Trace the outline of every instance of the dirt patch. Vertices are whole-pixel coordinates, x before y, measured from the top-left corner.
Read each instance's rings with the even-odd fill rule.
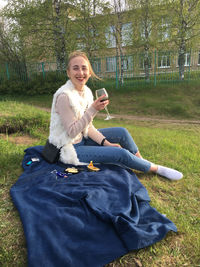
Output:
[[[145,121],[149,122],[151,121],[163,123],[176,124],[195,124],[199,125],[200,124],[200,120],[189,120],[167,119],[152,117],[147,117],[137,116],[121,114],[111,114],[115,117],[113,118],[122,119],[123,119],[139,121]],[[51,110],[50,108],[40,107],[37,106],[37,108],[38,108],[45,111],[50,112],[51,112]],[[98,112],[97,117],[105,117],[106,115]]]
[[[27,135],[23,135],[19,136],[12,135],[0,134],[0,138],[1,138],[17,145],[30,145],[37,141],[38,140]]]

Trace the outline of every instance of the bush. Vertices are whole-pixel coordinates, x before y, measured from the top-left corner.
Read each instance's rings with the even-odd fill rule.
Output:
[[[21,81],[15,78],[8,80],[1,80],[0,83],[0,94],[21,94],[30,95],[49,94],[53,94],[61,85],[65,83],[67,78],[66,74],[62,74],[54,72],[50,72],[45,74],[44,78],[42,74],[37,75],[33,75],[28,81]]]

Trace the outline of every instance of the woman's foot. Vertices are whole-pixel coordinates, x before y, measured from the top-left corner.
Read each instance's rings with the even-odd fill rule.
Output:
[[[182,179],[183,175],[182,173],[174,169],[159,165],[158,165],[151,163],[151,166],[150,171],[151,171],[159,175],[169,179],[172,180],[178,180]]]
[[[183,175],[182,173],[174,169],[159,165],[153,164],[155,163],[150,162],[151,164],[150,171],[155,173],[159,175],[169,179],[172,180],[178,180],[182,179]],[[135,154],[135,155],[140,158],[141,158],[146,161],[149,161],[147,160],[142,158],[142,157],[139,151]]]
[[[156,172],[157,174],[167,178],[171,180],[178,180],[182,179],[183,175],[182,173],[178,171],[171,168],[170,168],[163,166],[158,165],[157,171]]]

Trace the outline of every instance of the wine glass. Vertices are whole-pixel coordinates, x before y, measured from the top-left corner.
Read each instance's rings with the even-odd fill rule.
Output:
[[[98,98],[103,95],[105,95],[105,96],[101,101],[101,102],[107,100],[108,98],[108,94],[105,88],[102,88],[95,91],[96,95],[96,98]],[[106,116],[105,120],[109,120],[113,118],[114,118],[114,117],[110,115],[108,111],[107,107],[106,105],[105,109],[107,113],[107,118]]]

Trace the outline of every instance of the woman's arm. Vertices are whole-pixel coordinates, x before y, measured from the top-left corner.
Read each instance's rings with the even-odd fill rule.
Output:
[[[89,137],[94,141],[100,145],[102,141],[105,137],[105,136],[94,127],[92,123],[91,122],[88,130],[88,137]]]
[[[63,125],[68,135],[72,138],[76,137],[76,136],[84,130],[92,120],[95,115],[96,115],[98,111],[92,106],[87,109],[82,117],[78,120],[76,118],[70,106],[69,100],[67,95],[65,94],[61,94],[57,97],[56,106],[56,111],[60,116]]]
[[[102,140],[106,138],[105,137],[101,132],[99,132],[93,125],[91,121],[90,126],[88,130],[88,136],[94,141],[100,145],[101,145]],[[119,144],[111,143],[107,140],[105,140],[103,145],[106,146],[122,147]]]

